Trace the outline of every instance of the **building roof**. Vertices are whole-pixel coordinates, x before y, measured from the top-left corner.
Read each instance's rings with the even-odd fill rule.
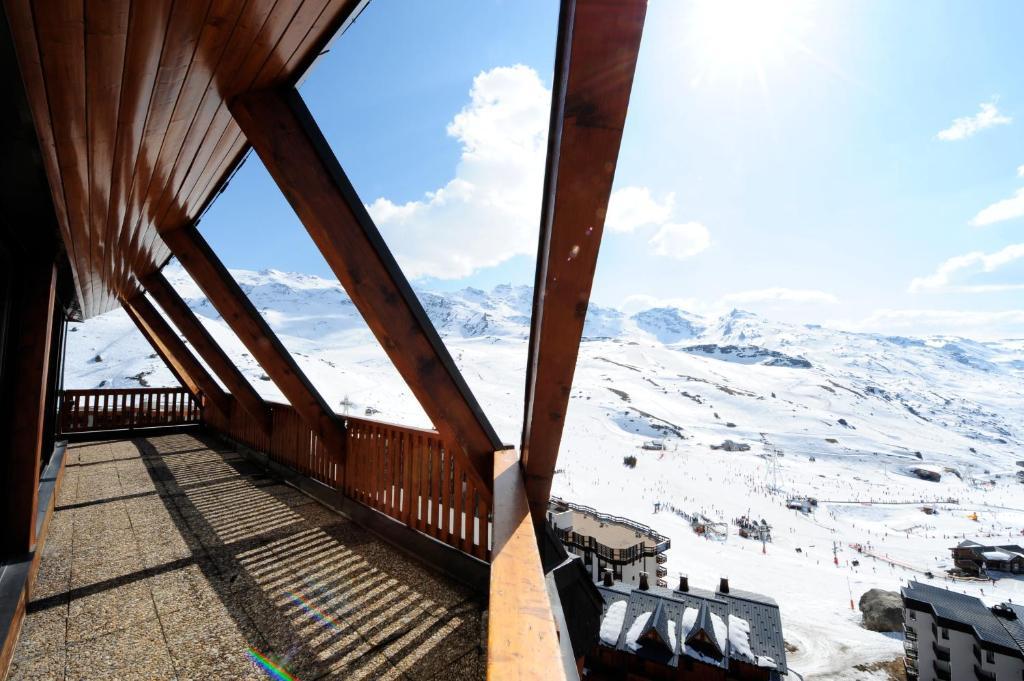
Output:
[[[678,667],[680,655],[687,655],[716,666],[727,667],[732,659],[752,664],[749,654],[754,656],[753,663],[762,666],[774,666],[782,674],[788,673],[779,606],[771,598],[752,592],[732,590],[728,593],[695,589],[684,592],[654,586],[645,591],[623,583],[617,583],[610,587],[598,586],[606,604],[602,616],[602,645],[647,658],[659,656],[640,640],[653,628],[666,644],[671,639],[672,656],[659,660],[671,667]],[[702,629],[724,654],[721,662],[686,645],[692,633]],[[608,629],[619,628],[617,639],[612,644]],[[749,653],[740,644],[739,637],[749,637]],[[749,627],[748,633],[737,619],[745,621]],[[634,628],[639,618],[646,617],[642,624]]]
[[[1024,549],[1020,545],[1012,544],[1001,545],[989,544],[983,544],[975,540],[964,540],[957,545],[953,550],[960,549],[969,550],[975,559],[979,558],[990,561],[1012,561],[1024,559]]]
[[[1024,624],[1020,621],[1024,613],[1024,609],[1008,604],[1019,617],[1014,621],[996,615],[978,598],[914,581],[900,591],[905,601],[911,600],[927,606],[937,618],[971,627],[978,640],[1024,656]]]

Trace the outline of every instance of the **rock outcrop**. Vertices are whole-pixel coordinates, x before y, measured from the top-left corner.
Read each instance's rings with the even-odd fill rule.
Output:
[[[868,630],[880,632],[893,632],[902,631],[904,622],[902,599],[898,592],[874,588],[862,594],[859,603],[859,608],[863,616],[863,626]]]

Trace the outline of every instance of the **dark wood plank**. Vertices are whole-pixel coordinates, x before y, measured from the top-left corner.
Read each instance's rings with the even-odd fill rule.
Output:
[[[185,384],[193,394],[202,393],[219,410],[226,416],[230,413],[227,396],[216,381],[195,357],[175,331],[142,293],[122,303],[126,310],[159,354],[165,357],[176,373],[185,380]]]
[[[544,519],[561,438],[600,245],[645,18],[647,0],[567,0],[562,5],[556,59],[532,321],[528,359],[522,451],[527,491],[535,520]]]
[[[230,105],[233,115],[367,323],[441,435],[457,444],[485,489],[489,487],[490,454],[502,445],[344,172],[296,91],[288,89],[256,92],[240,96]]]
[[[46,12],[34,11],[36,33],[38,37],[46,99],[49,107],[70,233],[74,242],[79,266],[88,268],[78,273],[81,287],[83,314],[88,315],[101,308],[102,287],[98,275],[99,269],[92,246],[88,212],[89,182],[87,132],[84,116],[86,108],[85,44],[84,35],[84,3],[80,0],[57,0],[48,4]]]
[[[106,0],[85,0],[86,103],[87,107],[89,174],[89,221],[95,254],[101,268],[99,275],[108,291],[111,287],[116,256],[107,218],[112,190],[112,168],[117,154],[118,122],[129,20],[129,6],[126,2]]]
[[[197,230],[191,225],[162,234],[164,241],[234,332],[304,420],[308,427],[322,439],[331,451],[344,456],[344,428],[265,320],[258,312]]]
[[[269,433],[270,425],[270,411],[265,402],[231,360],[161,272],[156,272],[143,279],[143,285],[199,355],[219,378],[265,433]]]
[[[161,153],[165,148],[169,130],[174,122],[174,114],[187,81],[187,76],[196,55],[203,28],[212,0],[196,0],[191,2],[175,3],[172,8],[165,38],[165,48],[161,54],[145,128],[143,145],[135,170],[135,179],[128,200],[128,251],[124,254],[130,264],[130,272],[144,272],[151,263],[148,257],[150,241],[154,238],[147,219],[149,188],[155,177],[163,177],[170,169],[161,163]]]
[[[494,463],[494,519],[489,601],[487,675],[488,681],[507,681],[513,679],[565,679],[555,620],[547,591],[518,454],[514,449],[495,452]]]
[[[10,380],[11,410],[8,432],[1,437],[6,460],[6,472],[2,479],[2,505],[7,509],[0,523],[0,555],[20,556],[31,551],[36,543],[35,531],[42,450],[45,439],[44,427],[53,320],[58,270],[53,263],[41,262],[25,267],[20,286],[20,300],[12,307],[16,312],[11,321],[10,356],[18,359],[12,363]]]

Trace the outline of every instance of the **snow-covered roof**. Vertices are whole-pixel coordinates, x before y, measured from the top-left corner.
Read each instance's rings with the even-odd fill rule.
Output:
[[[987,560],[998,561],[1009,561],[1014,557],[1009,553],[998,550],[982,551],[981,556]]]
[[[643,591],[625,584],[618,583],[610,587],[598,586],[606,603],[601,623],[601,644],[673,667],[678,666],[681,655],[721,668],[740,662],[787,672],[786,655],[778,606],[772,599],[754,593],[732,590],[729,594],[695,589],[685,592],[656,587]]]

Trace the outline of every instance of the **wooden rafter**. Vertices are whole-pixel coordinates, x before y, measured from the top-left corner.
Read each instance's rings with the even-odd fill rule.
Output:
[[[252,304],[234,279],[194,226],[188,226],[162,233],[163,240],[251,354],[298,412],[311,430],[332,450],[343,453],[345,449],[345,429],[265,320]]]
[[[234,364],[161,272],[157,271],[141,281],[146,289],[188,341],[196,352],[220,379],[241,405],[262,427],[265,433],[269,433],[271,416],[269,408],[249,382]]]
[[[194,356],[175,331],[142,292],[122,302],[123,307],[143,334],[172,371],[194,395],[201,393],[205,395],[213,406],[226,415],[230,414],[229,399],[220,386]]]
[[[543,520],[557,457],[587,310],[643,29],[647,0],[565,0],[562,6],[556,60],[531,331],[528,359],[522,454],[527,490],[534,519]]]
[[[357,194],[298,93],[292,88],[246,93],[229,104],[234,117],[362,315],[438,431],[461,447],[478,477],[489,489],[493,452],[502,445]]]

